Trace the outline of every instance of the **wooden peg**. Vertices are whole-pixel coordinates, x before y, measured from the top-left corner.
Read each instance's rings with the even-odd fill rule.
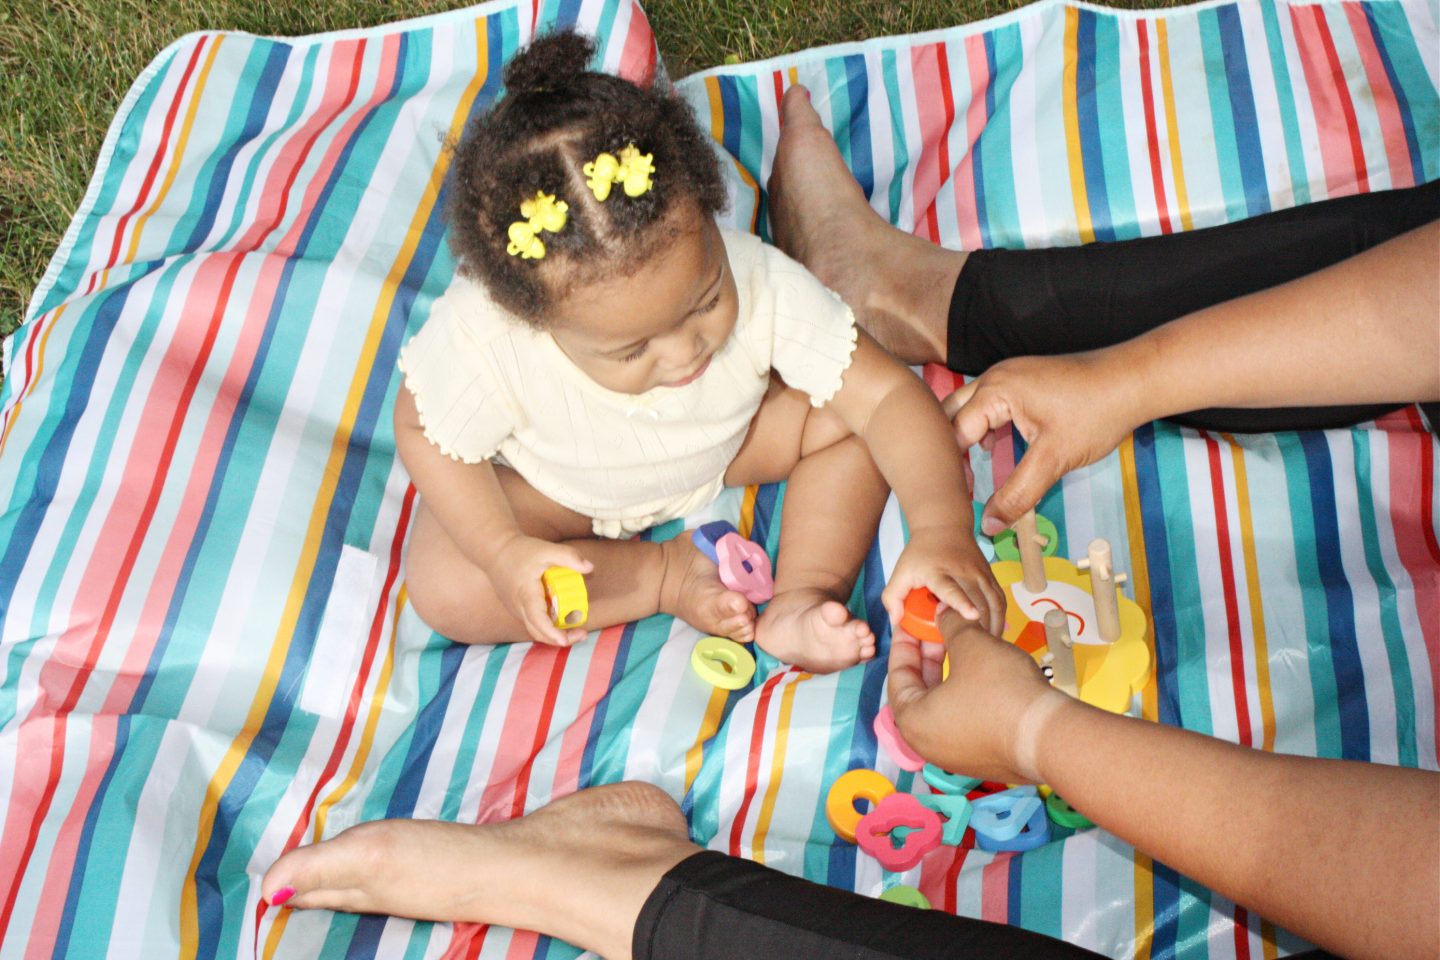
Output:
[[[1115,574],[1113,570],[1111,548],[1109,542],[1102,538],[1097,538],[1089,545],[1087,558],[1080,560],[1076,565],[1079,570],[1089,570],[1091,590],[1095,608],[1097,632],[1102,641],[1109,643],[1119,639],[1121,632],[1118,599],[1118,585],[1127,579],[1125,574]]]
[[[1044,617],[1044,625],[1049,653],[1053,659],[1051,663],[1054,685],[1069,695],[1078,697],[1078,687],[1074,654],[1068,624],[1068,615],[1061,610],[1053,609],[1047,611]]]
[[[1044,590],[1049,582],[1044,569],[1043,540],[1038,534],[1034,510],[1030,510],[1020,517],[1014,525],[1016,533],[1016,544],[1022,563],[1024,587],[1035,594]]]

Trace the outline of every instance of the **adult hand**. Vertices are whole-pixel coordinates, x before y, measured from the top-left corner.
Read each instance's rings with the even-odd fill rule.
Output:
[[[899,631],[893,635],[889,665],[889,701],[898,727],[906,742],[923,757],[949,771],[1006,783],[1022,782],[1030,779],[1017,757],[1017,732],[1026,713],[1042,697],[1070,698],[1051,687],[1031,657],[1012,644],[999,639],[948,609],[942,609],[938,623],[946,644],[923,643]],[[950,659],[949,679],[940,682],[940,663],[947,651]]]
[[[526,536],[518,532],[497,549],[486,572],[497,594],[510,613],[524,625],[530,638],[538,642],[559,646],[568,646],[585,638],[587,632],[582,628],[560,629],[551,621],[541,576],[550,566],[566,566],[585,574],[592,572],[594,566],[572,547]]]
[[[963,447],[989,441],[993,432],[1013,423],[1029,447],[1011,475],[986,503],[982,518],[982,530],[991,537],[1012,525],[1025,511],[1030,510],[1065,473],[1099,460],[1111,452],[1139,424],[1149,418],[1138,412],[1134,371],[1106,365],[1104,352],[1048,357],[1022,357],[1003,361],[951,394],[943,404]]]

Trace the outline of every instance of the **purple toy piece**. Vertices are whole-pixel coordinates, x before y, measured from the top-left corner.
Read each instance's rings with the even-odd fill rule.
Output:
[[[772,567],[768,556],[762,547],[736,533],[730,533],[720,538],[716,545],[720,579],[727,588],[741,593],[752,603],[762,603],[772,598],[774,591]]]
[[[697,548],[713,563],[719,563],[716,546],[719,540],[727,534],[738,533],[734,525],[725,520],[718,520],[701,525],[691,532],[692,540]]]

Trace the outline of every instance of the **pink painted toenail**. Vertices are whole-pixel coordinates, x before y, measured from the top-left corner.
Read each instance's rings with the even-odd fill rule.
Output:
[[[292,898],[296,892],[293,887],[287,886],[276,891],[270,898],[270,902],[272,906],[281,906]]]

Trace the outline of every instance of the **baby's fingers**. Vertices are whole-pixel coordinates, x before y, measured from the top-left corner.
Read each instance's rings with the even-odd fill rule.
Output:
[[[982,620],[982,610],[954,577],[941,577],[930,589],[945,605],[953,609],[967,620]]]
[[[989,616],[989,631],[998,638],[1004,634],[1007,603],[1007,595],[991,574],[979,579],[976,589],[985,597]]]
[[[546,567],[555,566],[561,566],[573,569],[582,574],[588,574],[593,572],[593,564],[589,561],[575,548],[564,544],[551,544],[550,549],[546,551],[544,559]]]
[[[897,570],[881,594],[882,606],[886,609],[892,629],[897,626],[903,613],[903,607],[904,601],[910,590],[909,577]]]
[[[537,597],[529,597],[525,603],[523,620],[532,639],[538,642],[558,646],[570,646],[570,641],[565,632],[555,626],[549,618],[548,605],[542,593]]]

